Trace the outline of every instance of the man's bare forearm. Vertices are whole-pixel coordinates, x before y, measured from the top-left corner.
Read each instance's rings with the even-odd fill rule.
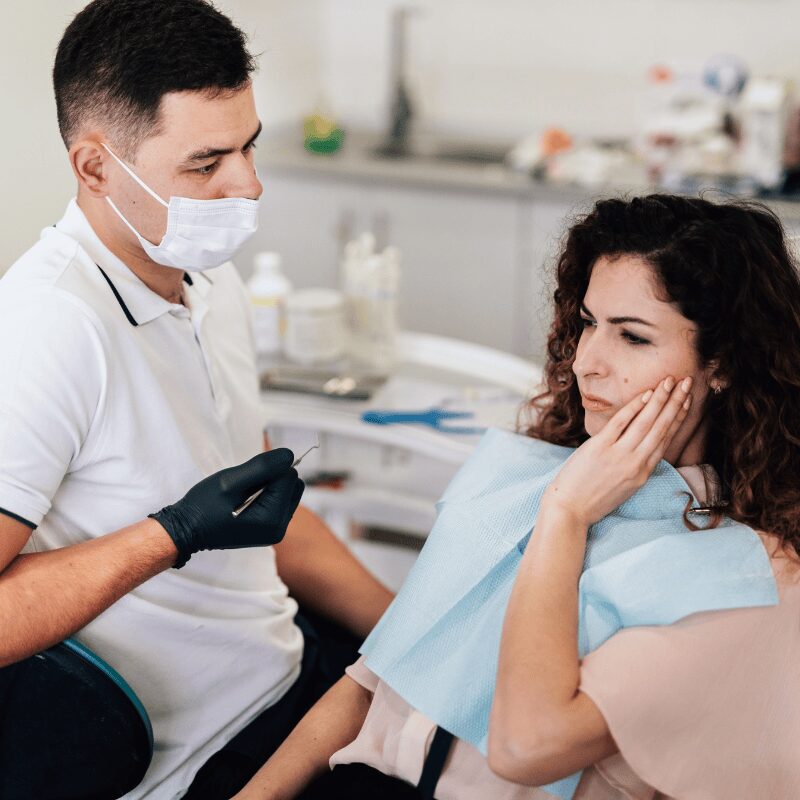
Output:
[[[20,555],[13,559],[0,575],[0,667],[19,661],[68,637],[87,624],[129,591],[173,564],[177,554],[175,546],[161,525],[151,518],[94,540],[47,552]]]
[[[372,699],[371,693],[345,675],[311,709],[281,746],[244,788],[231,800],[288,800],[297,796],[310,782],[328,769],[329,759],[334,753],[354,740],[363,725]]]
[[[334,620],[361,636],[366,636],[375,625],[393,598],[393,594],[363,567],[347,548],[327,527],[323,521],[309,510],[301,506],[296,512],[283,541],[275,546],[279,574],[295,598],[310,609]]]

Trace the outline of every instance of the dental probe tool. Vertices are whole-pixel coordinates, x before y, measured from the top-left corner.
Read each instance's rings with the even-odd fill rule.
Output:
[[[261,495],[265,488],[262,488],[249,497],[240,507],[232,511],[232,516],[237,517],[244,511]],[[301,455],[295,459],[291,466],[293,468],[300,464],[301,462],[311,451],[320,447],[319,441],[318,443],[312,446]]]

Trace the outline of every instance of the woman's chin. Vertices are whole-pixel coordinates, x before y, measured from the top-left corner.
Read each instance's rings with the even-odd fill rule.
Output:
[[[599,433],[605,426],[608,422],[612,413],[606,411],[600,412],[585,410],[584,421],[584,426],[587,434],[591,437]]]

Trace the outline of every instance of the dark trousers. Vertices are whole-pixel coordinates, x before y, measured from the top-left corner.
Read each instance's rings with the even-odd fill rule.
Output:
[[[344,669],[358,658],[359,639],[334,623],[306,612],[302,612],[295,618],[306,640],[300,675],[295,683],[279,702],[268,708],[203,765],[185,795],[183,800],[227,800],[244,786],[287,737],[306,712],[344,673]]]

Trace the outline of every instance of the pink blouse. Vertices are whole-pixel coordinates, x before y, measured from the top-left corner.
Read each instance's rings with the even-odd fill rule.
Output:
[[[800,721],[800,566],[774,550],[774,537],[762,536],[769,550],[781,600],[778,606],[697,613],[669,626],[624,628],[581,662],[581,688],[601,710],[620,752],[584,770],[574,800],[732,800],[736,798],[779,800],[800,796],[800,760],[797,756]],[[329,764],[362,763],[416,785],[436,726],[369,671],[361,659],[346,670],[349,677],[374,694],[367,717],[356,739],[333,755]],[[554,800],[544,789],[511,783],[492,773],[484,756],[468,742],[455,740],[437,787],[437,800]],[[698,466],[679,469],[699,500],[706,497],[702,471]]]

